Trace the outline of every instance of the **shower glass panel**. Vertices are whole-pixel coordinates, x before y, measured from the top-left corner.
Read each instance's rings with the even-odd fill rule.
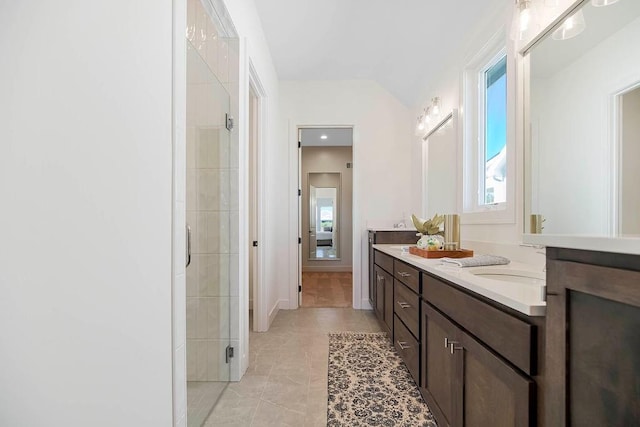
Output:
[[[230,323],[230,224],[231,204],[230,183],[232,172],[230,166],[230,150],[231,134],[226,125],[226,114],[230,112],[230,96],[221,78],[228,73],[221,61],[211,61],[196,40],[187,42],[187,191],[186,204],[188,225],[191,229],[191,263],[187,268],[187,374],[188,426],[201,426],[204,422],[229,382],[231,365],[226,357],[231,338]]]

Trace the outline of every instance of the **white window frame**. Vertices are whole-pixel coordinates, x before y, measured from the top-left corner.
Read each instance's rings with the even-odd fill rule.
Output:
[[[515,104],[514,89],[514,71],[506,45],[507,41],[504,29],[500,29],[473,57],[466,61],[462,84],[463,100],[463,174],[462,178],[463,188],[461,223],[469,224],[515,223],[515,190],[516,174],[515,161],[514,108]],[[484,92],[484,73],[501,60],[505,55],[507,59],[507,178],[506,201],[501,203],[489,204],[480,203],[481,193],[485,186],[484,159]]]

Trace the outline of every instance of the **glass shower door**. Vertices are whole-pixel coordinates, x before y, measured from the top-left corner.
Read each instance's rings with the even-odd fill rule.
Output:
[[[230,276],[229,272],[230,250],[230,132],[226,127],[226,116],[230,107],[230,95],[217,76],[219,70],[212,69],[212,62],[203,59],[203,52],[187,41],[187,164],[186,195],[187,222],[191,230],[192,240],[191,263],[187,269],[187,374],[188,426],[200,426],[204,422],[229,382],[230,376],[230,364],[226,357],[230,341]]]

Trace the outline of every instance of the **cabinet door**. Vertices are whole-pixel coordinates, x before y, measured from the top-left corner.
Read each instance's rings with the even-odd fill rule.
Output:
[[[463,418],[454,424],[470,427],[501,426],[535,426],[535,383],[489,350],[469,335],[460,331],[460,343],[455,345],[454,352],[462,362],[462,370],[460,374],[462,397],[461,413],[456,414]]]
[[[422,364],[423,370],[422,387],[428,404],[440,426],[455,425],[456,397],[456,392],[458,385],[456,380],[457,372],[455,355],[451,354],[449,344],[457,340],[458,331],[454,325],[430,305],[423,302],[422,307]]]
[[[546,321],[548,331],[546,345],[547,381],[545,385],[546,413],[546,425],[560,426],[569,425],[617,426],[638,425],[640,421],[640,295],[640,272],[628,268],[640,269],[640,257],[566,250],[549,251],[551,256],[557,254],[569,258],[573,257],[581,262],[547,259],[548,288]],[[588,264],[584,262],[604,262],[617,263],[626,268],[614,268]]]
[[[375,265],[375,295],[376,295],[374,308],[376,312],[377,317],[382,320],[384,319],[384,300],[385,274],[383,270],[379,267]]]
[[[385,275],[384,286],[384,321],[390,331],[394,331],[393,325],[394,319],[393,320],[394,312],[394,282],[393,278],[389,275]]]
[[[375,238],[375,233],[369,230],[368,236],[369,270],[369,301],[373,309],[375,309],[376,303],[375,305],[376,297],[375,293],[376,289],[376,281],[374,267],[374,254],[373,245]]]

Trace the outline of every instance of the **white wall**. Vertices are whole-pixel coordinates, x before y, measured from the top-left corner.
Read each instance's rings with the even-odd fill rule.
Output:
[[[172,242],[172,1],[143,0],[134,2],[120,0],[90,2],[71,0],[64,3],[27,1],[2,3],[0,15],[0,94],[0,196],[3,208],[0,214],[0,332],[0,425],[137,426],[167,426],[172,424],[172,341],[171,316]]]
[[[312,126],[353,125],[353,252],[354,308],[368,307],[368,286],[361,286],[368,281],[366,226],[366,220],[393,219],[400,218],[403,212],[409,212],[411,203],[410,179],[411,145],[414,141],[410,111],[376,82],[364,80],[347,81],[284,81],[280,83],[282,126],[281,145],[287,152],[290,163],[288,176],[289,236],[288,278],[281,282],[280,293],[282,299],[288,300],[288,308],[297,308],[297,257],[298,217],[296,193],[298,186],[297,126]]]
[[[516,110],[518,99],[516,44],[509,36],[511,21],[513,2],[507,0],[500,3],[492,2],[485,15],[478,17],[478,26],[469,29],[467,41],[463,49],[451,53],[450,60],[441,66],[443,70],[440,78],[428,83],[422,88],[417,88],[425,101],[424,105],[415,106],[414,117],[426,106],[426,102],[436,95],[441,98],[441,111],[446,113],[454,109],[459,109],[458,138],[459,142],[458,157],[458,168],[462,168],[463,160],[462,139],[464,135],[464,123],[463,92],[465,67],[501,27],[505,27],[507,34],[507,52],[508,72],[511,77],[507,89],[509,122],[506,136],[516,149],[512,159],[515,164],[513,172],[516,190],[510,203],[514,203],[515,213],[513,219],[492,224],[468,223],[461,225],[461,234],[462,246],[474,249],[480,252],[490,252],[504,255],[516,260],[537,263],[544,263],[543,256],[531,248],[523,248],[518,245],[522,241],[523,219],[523,195],[521,189],[523,185],[522,156],[522,138],[517,138],[517,119]],[[412,149],[412,182],[417,183],[412,186],[413,211],[420,210],[422,201],[420,181],[423,177],[421,144],[413,144]],[[458,187],[458,207],[462,209],[463,180],[459,174]]]

